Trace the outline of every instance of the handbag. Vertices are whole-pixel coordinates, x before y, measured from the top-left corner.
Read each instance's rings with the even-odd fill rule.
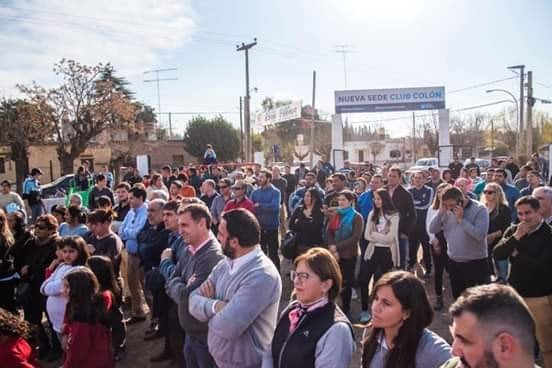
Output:
[[[282,254],[286,259],[293,260],[297,255],[297,235],[295,231],[294,231],[289,230],[286,234],[282,242],[281,250]]]

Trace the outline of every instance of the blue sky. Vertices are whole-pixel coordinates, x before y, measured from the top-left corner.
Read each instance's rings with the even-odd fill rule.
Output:
[[[504,93],[485,94],[487,88],[503,88],[519,95],[519,80],[515,78],[494,84],[452,93],[457,89],[516,76],[505,68],[509,65],[524,64],[535,74],[534,95],[543,98],[552,98],[552,49],[548,44],[552,38],[552,2],[548,1],[443,0],[331,1],[220,1],[146,0],[124,1],[17,0],[0,2],[0,39],[6,51],[0,62],[0,96],[16,96],[13,84],[34,81],[52,87],[56,82],[51,69],[53,63],[64,57],[91,63],[111,61],[120,74],[128,79],[138,98],[157,108],[157,95],[154,83],[143,83],[144,71],[159,68],[179,68],[176,72],[163,73],[162,77],[177,77],[178,81],[161,82],[161,110],[167,112],[222,111],[237,126],[239,96],[244,94],[244,54],[235,50],[235,45],[257,37],[258,45],[250,50],[250,85],[259,89],[252,96],[252,111],[258,109],[263,98],[269,96],[284,99],[300,100],[310,105],[312,70],[317,70],[317,107],[328,113],[333,112],[333,92],[345,88],[342,55],[335,52],[335,45],[348,44],[347,65],[347,89],[363,89],[426,86],[446,86],[447,108],[456,109],[508,99]],[[349,114],[348,121],[370,121],[405,116],[405,113]],[[406,133],[410,122],[406,119],[373,124],[386,127],[395,135]],[[172,118],[176,131],[182,131],[190,115],[179,115]],[[481,108],[481,112],[491,112],[506,108],[508,104]],[[536,109],[552,112],[552,105],[537,104]]]

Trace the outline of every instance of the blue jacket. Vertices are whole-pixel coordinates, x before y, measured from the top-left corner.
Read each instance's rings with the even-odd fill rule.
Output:
[[[373,192],[370,190],[365,192],[360,195],[357,201],[356,208],[358,212],[360,212],[364,220],[364,223],[366,223],[368,216],[370,212],[373,208]]]
[[[169,234],[168,244],[172,251],[172,258],[167,258],[162,260],[159,266],[160,272],[163,277],[168,281],[171,277],[177,262],[180,258],[185,252],[187,246],[181,236],[178,232],[173,232]]]
[[[411,193],[416,211],[416,222],[418,226],[425,228],[426,219],[427,213],[428,208],[431,206],[433,198],[433,189],[425,184],[420,190],[415,187],[408,188],[410,193]]]
[[[257,207],[255,209],[255,213],[262,230],[273,230],[279,228],[279,210],[281,198],[280,197],[281,195],[279,190],[270,183],[267,187],[254,190],[251,195],[251,199]]]

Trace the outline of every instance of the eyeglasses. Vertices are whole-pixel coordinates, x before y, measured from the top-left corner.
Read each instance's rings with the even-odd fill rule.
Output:
[[[496,192],[497,191],[485,190],[482,192],[485,194],[490,194],[488,195],[492,194],[495,194]]]
[[[290,277],[292,281],[295,281],[297,279],[302,282],[304,282],[308,280],[310,276],[308,273],[304,272],[302,272],[290,271]]]
[[[245,188],[241,187],[234,187],[231,189],[236,190],[242,190]]]
[[[225,189],[229,187],[226,185],[222,185],[218,187],[221,189]]]

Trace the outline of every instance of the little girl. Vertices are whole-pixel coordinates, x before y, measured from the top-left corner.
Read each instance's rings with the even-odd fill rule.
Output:
[[[61,251],[63,262],[56,267],[56,260],[46,269],[46,273],[52,272],[50,276],[42,283],[40,290],[43,295],[47,296],[46,310],[53,329],[61,342],[61,334],[67,301],[66,296],[62,295],[63,283],[63,278],[73,267],[85,264],[89,256],[86,243],[80,236],[70,236],[59,240],[56,253],[59,259],[59,254]]]
[[[112,260],[105,256],[96,255],[90,257],[87,262],[87,265],[92,271],[98,279],[101,294],[109,294],[105,297],[111,298],[112,302],[111,308],[107,311],[109,324],[112,335],[112,344],[114,351],[114,357],[117,362],[125,357],[126,337],[126,326],[124,322],[123,315],[121,308],[122,300],[122,291],[114,272],[114,268]]]
[[[68,299],[63,330],[65,353],[63,368],[114,368],[114,363],[107,311],[111,308],[112,300],[109,293],[100,293],[98,280],[92,271],[85,267],[76,267],[65,275],[63,293]]]

